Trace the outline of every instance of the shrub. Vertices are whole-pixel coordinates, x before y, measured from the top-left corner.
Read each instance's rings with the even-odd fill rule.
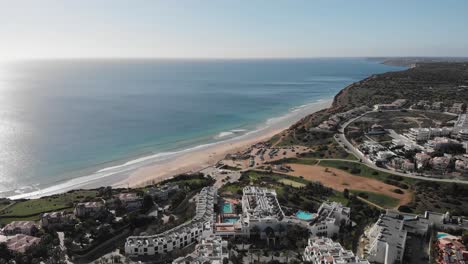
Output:
[[[406,213],[412,213],[413,211],[411,208],[405,205],[401,205],[400,207],[399,205],[398,211]]]

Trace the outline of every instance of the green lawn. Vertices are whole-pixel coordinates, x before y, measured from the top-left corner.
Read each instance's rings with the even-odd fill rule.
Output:
[[[297,158],[288,158],[290,159],[285,159],[280,162],[285,163],[300,164],[309,165],[316,165],[318,161],[315,159]]]
[[[74,192],[61,194],[42,198],[16,202],[14,205],[6,209],[0,213],[0,216],[26,216],[35,214],[39,214],[45,212],[57,210],[61,210],[73,207],[73,203],[76,202],[88,200],[95,198],[97,194],[97,191],[80,190]]]
[[[0,223],[1,225],[5,225],[10,223],[14,221],[39,221],[40,219],[40,215],[36,215],[34,216],[29,217],[25,217],[17,218],[19,217],[9,218],[0,218]]]
[[[304,187],[306,185],[303,183],[301,183],[294,180],[285,179],[281,179],[277,181],[280,182],[286,185],[289,185],[296,188]]]
[[[353,193],[357,194],[363,198],[382,207],[387,208],[394,208],[398,205],[399,201],[400,200],[389,196],[373,192],[364,191],[358,190],[350,190],[351,193]]]

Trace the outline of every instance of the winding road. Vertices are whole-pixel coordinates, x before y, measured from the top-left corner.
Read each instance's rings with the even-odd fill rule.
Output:
[[[379,167],[369,160],[355,147],[349,142],[344,133],[347,126],[356,120],[366,115],[376,111],[368,111],[356,117],[351,119],[346,122],[338,129],[338,133],[334,137],[335,141],[349,153],[353,154],[359,159],[360,159],[362,163],[373,169],[380,171],[385,172],[404,177],[422,180],[438,182],[453,183],[459,183],[468,184],[468,180],[453,179],[433,178],[404,173],[394,171]]]

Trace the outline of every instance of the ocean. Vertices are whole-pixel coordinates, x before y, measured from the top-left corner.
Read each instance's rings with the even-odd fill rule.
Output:
[[[305,105],[331,98],[345,86],[374,74],[404,69],[385,65],[366,59],[278,59],[256,60],[180,60],[134,59],[116,60],[37,60],[0,63],[0,196],[8,196],[35,191],[82,179],[107,178],[107,183],[111,183],[115,173],[127,173],[138,166],[166,158],[180,151],[241,136],[274,122],[275,118],[296,110]]]

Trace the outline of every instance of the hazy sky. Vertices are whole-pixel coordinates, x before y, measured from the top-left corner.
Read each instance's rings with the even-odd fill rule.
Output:
[[[243,57],[324,57],[347,56],[468,56],[468,1],[464,0],[407,0],[403,1],[363,0],[277,0],[249,0],[239,1],[217,0],[194,1],[186,0],[145,1],[97,0],[0,0],[0,58],[97,57],[211,57],[222,58]]]

